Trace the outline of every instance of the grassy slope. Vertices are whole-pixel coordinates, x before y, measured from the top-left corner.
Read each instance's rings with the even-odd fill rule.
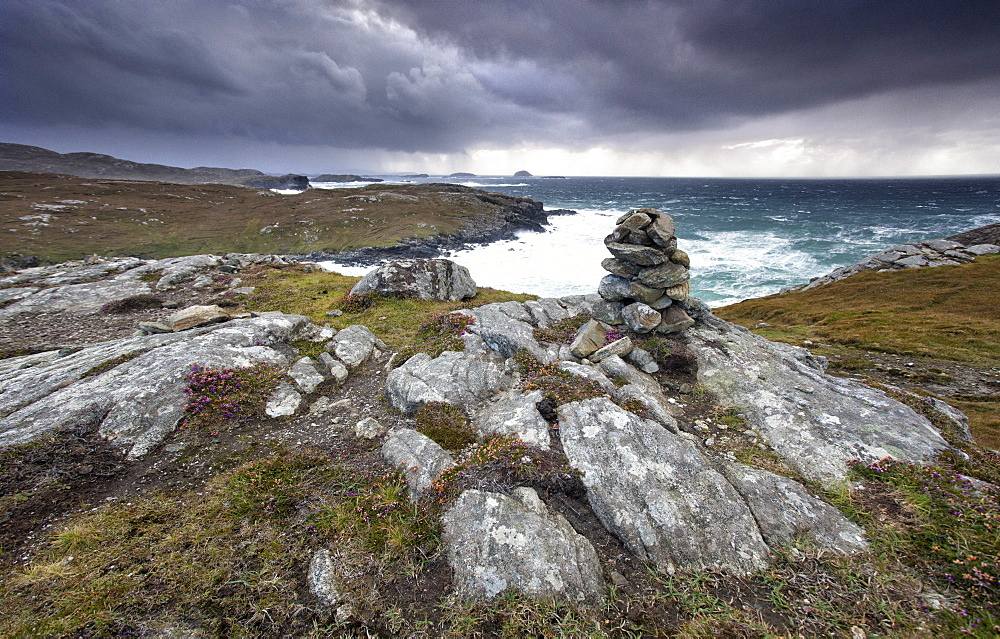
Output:
[[[498,211],[499,207],[476,197],[474,190],[442,185],[372,185],[368,187],[334,190],[311,189],[299,195],[278,195],[265,190],[221,185],[192,185],[79,178],[68,176],[14,172],[0,172],[0,259],[13,253],[38,256],[57,262],[91,255],[134,255],[157,258],[204,253],[250,252],[281,254],[302,254],[317,250],[336,252],[360,247],[393,245],[404,237],[420,237],[455,231],[471,216]]]
[[[769,339],[801,345],[806,339],[816,343],[809,348],[832,359],[834,367],[878,377],[885,367],[876,365],[879,354],[896,354],[908,357],[929,372],[962,366],[995,388],[1000,374],[1000,256],[985,256],[970,264],[882,273],[868,272],[813,289],[749,300],[715,311],[719,316],[749,328]],[[981,444],[1000,448],[1000,395],[994,393],[962,394],[947,399],[969,414],[974,435]],[[757,327],[762,321],[772,326]]]
[[[611,587],[604,605],[587,608],[506,594],[487,604],[449,597],[439,538],[439,502],[408,503],[399,478],[387,472],[376,445],[354,440],[334,452],[300,445],[293,450],[266,441],[273,422],[219,424],[220,434],[246,442],[239,451],[210,460],[217,474],[200,486],[159,489],[70,515],[45,534],[31,561],[19,563],[21,551],[1,553],[0,590],[0,634],[7,636],[116,636],[168,632],[175,636],[681,636],[730,637],[857,636],[854,626],[873,636],[957,636],[969,631],[986,637],[999,628],[997,614],[998,499],[957,484],[949,460],[929,470],[890,467],[858,470],[865,490],[824,496],[864,526],[873,540],[873,553],[853,558],[836,558],[803,545],[776,556],[772,567],[753,577],[735,578],[716,571],[671,574],[632,572],[626,587]],[[260,293],[242,302],[244,308],[302,313],[337,326],[364,323],[396,348],[421,346],[417,328],[437,314],[468,304],[386,299],[367,309],[328,319],[324,312],[344,305],[343,295],[357,279],[293,266],[242,274]],[[309,559],[316,547],[331,547],[350,572],[356,615],[344,624],[316,606],[303,581]],[[39,481],[22,475],[23,458],[58,442],[54,439],[0,452],[0,477],[18,477],[20,489],[5,502],[30,502],[35,491],[62,490],[48,478],[69,476],[56,471],[59,455]],[[788,340],[832,339],[812,293],[799,307],[773,312],[757,306]],[[976,456],[961,472],[988,479],[999,476],[997,460]],[[198,455],[215,447],[216,433],[191,432]],[[484,290],[477,303],[524,297]],[[929,610],[943,602],[953,611],[938,613]],[[983,330],[978,318],[965,328]],[[520,464],[526,451],[510,457]],[[481,449],[504,451],[504,444]]]

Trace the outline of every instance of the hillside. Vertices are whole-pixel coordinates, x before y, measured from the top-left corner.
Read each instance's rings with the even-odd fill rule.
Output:
[[[210,253],[246,252],[280,254],[336,253],[356,248],[390,246],[404,239],[427,238],[474,226],[490,226],[492,232],[524,222],[535,227],[545,219],[539,202],[447,184],[403,185],[375,185],[352,189],[312,189],[297,195],[281,195],[265,190],[214,184],[187,185],[152,182],[81,178],[63,175],[0,171],[0,252],[0,259],[16,254],[38,256],[44,261],[57,262],[93,255],[163,257]]]
[[[0,632],[6,636],[595,636],[943,636],[996,631],[999,497],[990,483],[1000,478],[997,455],[964,440],[960,421],[939,406],[822,374],[823,364],[804,350],[768,342],[714,317],[695,300],[679,301],[696,321],[680,334],[637,333],[598,295],[537,300],[482,288],[468,300],[438,301],[403,295],[348,295],[357,280],[272,256],[231,254],[151,260],[95,258],[0,276],[0,334],[11,349],[0,355]],[[605,355],[574,356],[568,343],[598,315],[620,323],[598,334]],[[973,303],[997,261],[978,259],[958,303]],[[201,326],[180,326],[188,306],[219,304]],[[991,330],[974,311],[965,338]],[[950,271],[923,269],[890,276],[925,278]]]
[[[720,317],[742,325],[767,338],[809,348],[812,352],[830,358],[831,369],[843,375],[876,380],[945,400],[968,414],[973,434],[982,445],[1000,449],[1000,312],[1000,256],[986,255],[969,264],[886,272],[869,271],[811,289],[754,299],[714,310]],[[976,243],[997,238],[987,230],[969,236]]]

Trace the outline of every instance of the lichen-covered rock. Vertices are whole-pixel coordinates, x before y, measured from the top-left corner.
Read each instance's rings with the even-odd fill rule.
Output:
[[[512,380],[505,373],[502,364],[485,357],[472,357],[460,352],[446,351],[435,359],[421,352],[387,375],[386,390],[390,404],[405,414],[411,415],[428,401],[447,402],[457,406],[472,406],[484,401],[500,391],[510,387]]]
[[[515,435],[525,443],[538,448],[549,449],[550,445],[549,426],[535,406],[544,398],[539,391],[523,394],[515,389],[502,394],[495,400],[484,405],[474,417],[473,423],[477,431],[484,436],[493,435]]]
[[[445,259],[406,259],[392,262],[381,266],[365,275],[351,290],[351,294],[361,294],[370,292],[385,294],[411,293],[423,299],[431,299],[445,301],[454,301],[472,298],[478,290],[467,268]]]
[[[329,353],[325,352],[319,354],[318,359],[319,363],[323,368],[326,374],[332,377],[339,383],[343,383],[349,375],[348,368]]]
[[[598,289],[600,296],[606,300],[613,302],[617,302],[631,297],[630,279],[614,274],[603,277],[599,284]]]
[[[602,347],[589,356],[593,362],[599,362],[609,357],[616,356],[624,356],[631,352],[634,347],[631,339],[627,337],[623,337]]]
[[[520,349],[526,349],[539,361],[551,361],[555,356],[541,347],[535,339],[531,315],[524,305],[516,302],[507,302],[491,304],[461,312],[474,318],[474,323],[468,327],[467,331],[478,336],[494,351],[504,358],[512,357]]]
[[[672,261],[668,261],[659,265],[642,269],[638,276],[639,281],[651,287],[662,289],[673,287],[689,279],[689,273],[687,267]]]
[[[286,382],[279,384],[274,390],[268,398],[265,404],[265,413],[271,417],[281,417],[294,415],[301,403],[302,399],[301,394],[290,384]]]
[[[352,325],[340,331],[334,336],[333,341],[329,346],[338,359],[351,368],[357,367],[370,357],[376,345],[377,338],[367,327],[360,325]]]
[[[606,398],[595,398],[563,405],[559,409],[561,436],[566,455],[571,465],[582,471],[589,501],[596,515],[632,552],[667,572],[688,568],[724,567],[737,573],[751,573],[766,566],[768,550],[750,510],[730,483],[710,465],[691,443],[651,421],[644,420],[622,409]]]
[[[247,367],[261,362],[285,367],[292,363],[291,350],[283,345],[300,338],[310,325],[307,317],[277,314],[273,316],[238,320],[179,333],[149,335],[102,342],[61,357],[57,352],[0,360],[0,446],[23,443],[60,428],[91,424],[97,427],[101,435],[129,451],[130,456],[136,457],[146,453],[177,425],[184,414],[186,378],[195,362],[206,368]],[[110,363],[109,370],[98,374],[87,374]]]
[[[288,372],[289,377],[291,377],[302,392],[307,394],[310,393],[325,380],[325,377],[311,358],[307,357],[303,357],[295,362]]]
[[[371,417],[366,417],[355,424],[354,432],[355,436],[364,439],[374,439],[383,436],[387,431],[386,426],[377,420]]]
[[[598,558],[593,546],[560,515],[550,511],[531,488],[521,487],[513,490],[511,495],[473,490],[465,491],[443,517],[443,538],[459,595],[488,600],[508,589],[539,597],[556,597],[575,602],[595,602],[602,599],[604,586]]]
[[[329,550],[323,549],[314,553],[310,563],[307,579],[309,586],[310,593],[314,595],[322,606],[332,607],[344,602],[345,598],[341,591],[340,580],[338,566]]]
[[[131,297],[152,294],[152,289],[143,281],[132,278],[117,277],[112,279],[63,285],[34,291],[27,295],[18,295],[15,301],[0,310],[0,317],[34,313],[68,311],[81,315],[97,313],[107,304],[124,300]]]
[[[868,546],[862,529],[848,520],[839,510],[809,494],[802,485],[795,481],[769,472],[733,462],[723,466],[722,472],[748,504],[767,544],[776,548],[793,541],[800,536],[806,538],[819,548],[846,555],[852,554],[866,550]]]
[[[641,209],[651,216],[651,223],[646,229],[647,234],[658,246],[667,247],[674,238],[675,228],[675,224],[673,218],[667,214],[655,209]]]
[[[740,405],[749,422],[792,467],[803,476],[830,485],[845,481],[848,472],[847,462],[856,459],[864,463],[871,463],[888,456],[907,461],[927,460],[948,446],[928,420],[880,391],[860,383],[823,374],[824,365],[804,349],[771,342],[713,316],[707,316],[687,331],[687,346],[699,358],[698,381],[717,396],[722,405]]]
[[[630,279],[635,277],[639,274],[640,268],[628,262],[615,258],[606,258],[601,263],[602,268],[612,274],[626,279]]]
[[[406,478],[411,501],[417,501],[421,494],[428,489],[441,472],[455,463],[451,455],[435,442],[421,433],[411,429],[398,429],[391,432],[381,449],[383,459],[403,472]]]
[[[618,259],[640,266],[654,266],[665,262],[666,258],[661,249],[657,247],[628,244],[617,242],[606,242],[606,246],[611,253]]]

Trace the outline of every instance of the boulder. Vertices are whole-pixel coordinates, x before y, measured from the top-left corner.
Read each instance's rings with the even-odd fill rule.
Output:
[[[596,515],[633,553],[665,572],[684,569],[726,568],[738,574],[752,573],[766,566],[768,550],[750,510],[730,483],[712,467],[690,442],[670,432],[655,422],[642,419],[622,409],[605,397],[564,404],[559,409],[561,438],[566,456],[573,467],[582,471],[588,499]]]
[[[338,332],[328,346],[336,356],[340,360],[350,368],[355,368],[370,357],[379,340],[367,327],[360,325],[352,325]]]
[[[485,357],[468,356],[460,352],[446,351],[436,359],[422,353],[413,356],[406,363],[390,372],[386,382],[386,391],[390,404],[407,415],[411,415],[428,401],[444,401],[460,407],[475,405],[510,387],[512,380],[504,371],[502,364]]]
[[[310,393],[326,379],[312,358],[304,357],[295,362],[288,372],[289,377],[291,377],[302,392],[307,394]]]
[[[548,509],[532,488],[518,487],[508,495],[477,490],[466,490],[443,516],[443,539],[457,594],[477,599],[490,599],[509,589],[537,597],[566,599],[572,602],[599,602],[603,597],[604,584],[597,554],[588,540],[577,533],[564,517]]]
[[[383,436],[387,431],[387,427],[377,420],[371,417],[366,417],[355,424],[354,432],[355,436],[364,439],[374,439]]]
[[[168,321],[173,331],[177,332],[204,325],[227,321],[230,317],[227,311],[216,305],[197,305],[182,309],[171,315]]]
[[[381,450],[383,457],[387,462],[403,472],[406,478],[411,501],[417,501],[442,471],[455,464],[452,456],[434,441],[417,431],[410,429],[398,429],[391,432]]]
[[[721,405],[740,405],[750,424],[790,466],[804,477],[832,486],[842,483],[847,478],[847,462],[854,459],[869,464],[889,456],[904,461],[929,460],[948,445],[927,419],[878,390],[857,382],[824,374],[824,364],[804,349],[768,341],[743,328],[709,315],[687,331],[686,345],[699,358],[697,381],[716,395]]]
[[[339,572],[337,563],[329,550],[323,549],[314,553],[310,563],[307,580],[310,592],[315,596],[321,605],[328,607],[332,607],[344,602],[345,598],[341,591]]]
[[[473,423],[477,431],[483,436],[500,435],[515,435],[522,441],[530,446],[548,450],[550,445],[549,425],[535,407],[543,398],[541,392],[537,391],[523,394],[515,389],[502,394],[496,399],[482,406],[473,419]]]
[[[468,299],[476,295],[477,289],[467,268],[445,259],[407,259],[392,262],[381,266],[365,275],[351,290],[351,294],[361,294],[369,292],[376,292],[382,294],[412,294],[424,299],[431,299],[445,301],[454,301]]]
[[[271,417],[280,417],[293,415],[301,404],[302,398],[301,394],[295,390],[291,384],[284,382],[278,385],[268,398],[265,405],[265,413]]]

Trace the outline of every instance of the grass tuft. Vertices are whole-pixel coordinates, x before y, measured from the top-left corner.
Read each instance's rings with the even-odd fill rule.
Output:
[[[416,429],[449,451],[458,451],[473,443],[478,439],[478,435],[470,423],[469,419],[462,410],[446,402],[431,401],[426,403],[415,413],[414,417],[417,425]]]
[[[160,297],[152,294],[141,294],[110,302],[101,307],[101,312],[118,314],[153,308],[158,308],[162,307],[163,301]]]

